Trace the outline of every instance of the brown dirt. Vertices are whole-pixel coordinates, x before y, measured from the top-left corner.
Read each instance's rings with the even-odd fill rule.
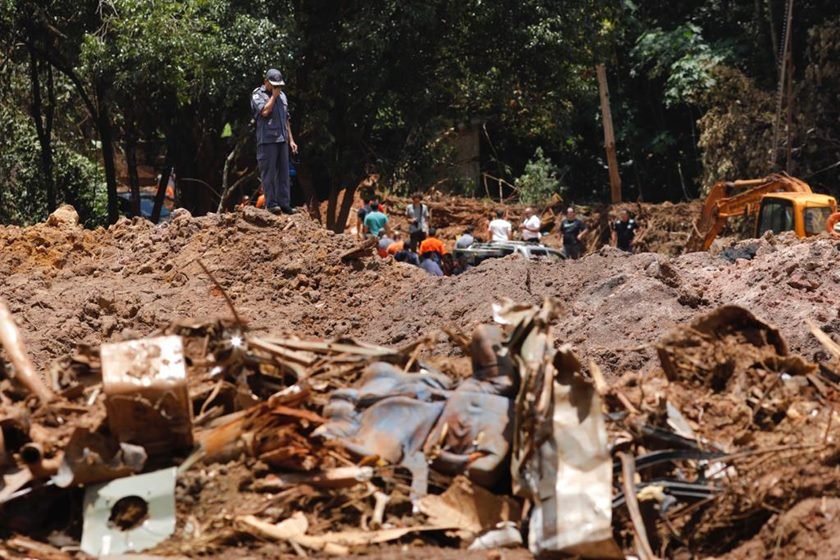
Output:
[[[594,360],[614,380],[626,372],[649,371],[657,366],[654,343],[670,330],[721,304],[736,303],[778,326],[793,352],[811,359],[823,357],[820,345],[809,335],[806,320],[811,319],[831,335],[840,332],[840,309],[835,302],[840,289],[840,243],[825,236],[801,242],[790,235],[720,245],[718,252],[674,256],[697,205],[641,206],[642,225],[653,226],[643,245],[662,252],[629,255],[604,246],[580,260],[562,263],[530,262],[514,257],[488,261],[458,277],[432,279],[419,269],[373,256],[343,264],[339,256],[357,244],[350,235],[333,235],[304,215],[276,216],[251,208],[235,213],[194,218],[179,210],[170,223],[155,227],[142,220],[124,220],[107,229],[91,231],[63,224],[0,228],[0,293],[18,319],[31,354],[41,370],[82,343],[91,345],[145,335],[176,319],[229,316],[222,294],[202,272],[195,259],[202,259],[233,300],[237,310],[255,332],[294,332],[299,335],[330,338],[345,335],[371,342],[398,346],[428,332],[450,327],[467,332],[476,324],[491,321],[491,304],[502,298],[537,303],[548,297],[560,298],[564,307],[555,329],[558,340],[572,343],[581,358]],[[825,471],[811,473],[779,468],[781,476],[814,477],[814,487],[831,493],[825,500],[810,497],[767,521],[754,538],[731,551],[726,558],[788,557],[806,557],[810,540],[825,539],[819,557],[837,557],[837,489],[818,484]],[[237,511],[266,498],[247,489],[250,473],[218,466],[187,478],[178,496],[197,495],[184,513],[200,521],[206,512]],[[467,222],[479,225],[493,204],[447,200],[432,202],[454,208],[443,232],[451,240]],[[441,333],[432,353],[439,360],[460,360],[462,352]],[[407,556],[399,546],[383,548],[379,557]],[[502,558],[521,558],[520,553],[504,553]],[[269,546],[257,555],[271,555]],[[410,554],[426,555],[421,547]],[[232,540],[231,554],[239,544]],[[597,214],[588,218],[597,225]]]

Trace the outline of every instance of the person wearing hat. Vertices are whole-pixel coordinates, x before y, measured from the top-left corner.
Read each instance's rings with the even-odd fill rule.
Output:
[[[266,199],[266,208],[273,213],[293,213],[290,195],[289,150],[296,154],[298,150],[291,131],[287,97],[281,90],[285,83],[281,72],[276,69],[271,69],[266,73],[264,83],[252,92],[251,103],[252,114],[256,122],[256,148],[258,165]]]

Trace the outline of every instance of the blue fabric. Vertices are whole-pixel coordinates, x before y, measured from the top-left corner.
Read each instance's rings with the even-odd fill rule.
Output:
[[[278,143],[286,141],[286,130],[288,118],[288,102],[285,93],[280,93],[269,117],[264,117],[260,114],[271,96],[264,85],[253,90],[251,98],[251,105],[252,115],[256,123],[256,139],[257,145],[269,143]]]
[[[266,209],[277,207],[290,207],[289,151],[287,142],[267,143],[257,145],[257,159],[266,200]]]
[[[444,276],[443,272],[440,266],[434,260],[430,258],[426,258],[421,261],[420,267],[428,273],[434,276]]]

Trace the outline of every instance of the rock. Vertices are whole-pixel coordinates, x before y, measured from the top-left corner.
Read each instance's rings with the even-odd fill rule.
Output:
[[[793,288],[808,291],[813,291],[817,289],[820,284],[808,278],[802,274],[794,274],[787,282],[788,285]]]
[[[242,209],[241,214],[243,220],[251,224],[261,227],[270,226],[278,222],[278,218],[266,210],[257,208],[252,206],[247,206]]]
[[[59,228],[74,228],[79,227],[79,216],[75,209],[70,204],[64,204],[48,216],[47,223],[48,226]]]
[[[116,311],[113,298],[100,294],[99,294],[97,298],[97,302],[103,313],[107,314],[111,314]]]
[[[192,215],[187,209],[183,208],[177,208],[171,214],[173,223],[177,222],[181,222],[188,221],[192,219]]]
[[[117,327],[117,322],[115,317],[109,316],[104,316],[101,320],[100,327],[100,331],[103,337],[108,338],[113,334]]]

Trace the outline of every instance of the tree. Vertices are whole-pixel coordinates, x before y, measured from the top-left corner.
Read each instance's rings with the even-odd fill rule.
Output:
[[[519,199],[521,203],[539,205],[544,204],[552,195],[560,193],[560,182],[558,178],[558,170],[549,158],[545,157],[542,147],[538,147],[533,157],[526,165],[523,174],[515,180],[515,185],[519,192]]]
[[[281,27],[262,16],[265,6],[259,3],[244,8],[225,0],[164,0],[152,3],[141,0],[126,0],[103,13],[103,26],[100,31],[85,35],[80,64],[87,76],[110,83],[130,143],[136,142],[136,135],[161,141],[176,172],[181,205],[198,214],[215,208],[227,146],[220,135],[226,124],[238,128],[250,119],[247,108],[249,94],[269,65],[277,61],[279,50],[265,49],[265,37],[283,42],[286,34]]]

